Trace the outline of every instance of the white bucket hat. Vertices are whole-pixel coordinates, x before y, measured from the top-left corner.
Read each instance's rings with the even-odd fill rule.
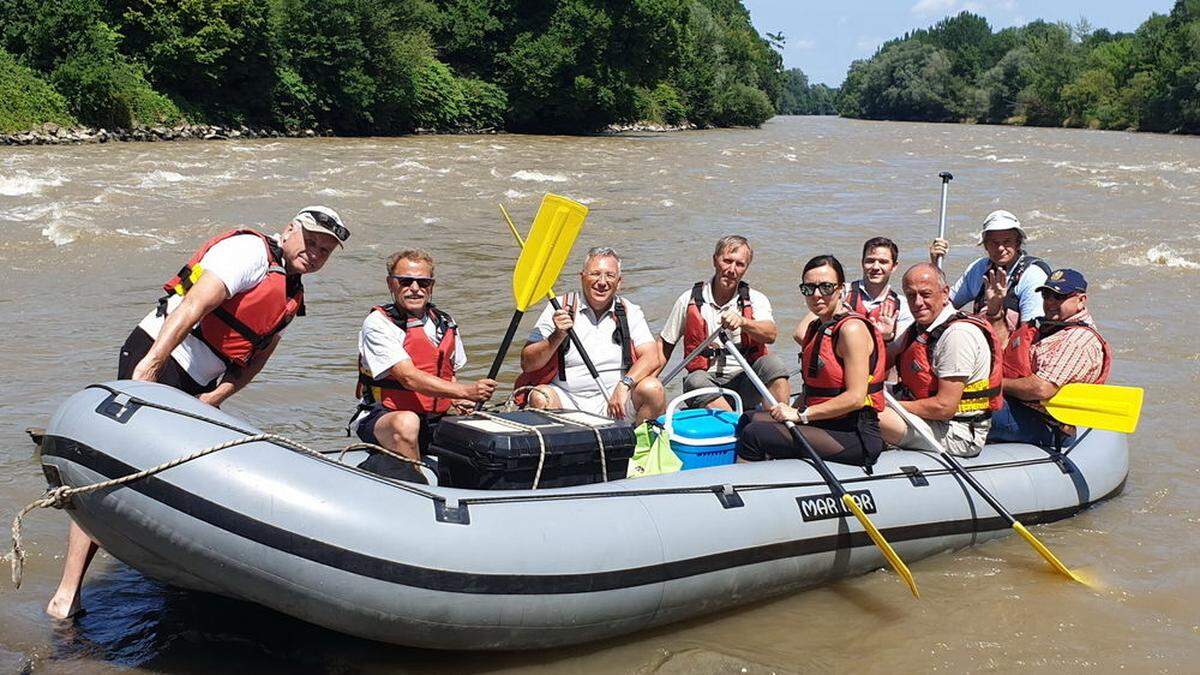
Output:
[[[1008,211],[1004,210],[994,210],[985,217],[979,238],[978,244],[982,244],[985,233],[991,231],[998,231],[1016,229],[1020,234],[1023,241],[1027,237],[1020,222],[1015,215]]]

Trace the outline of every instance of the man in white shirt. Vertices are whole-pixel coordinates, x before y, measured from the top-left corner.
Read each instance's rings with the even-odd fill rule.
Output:
[[[665,391],[654,374],[659,368],[657,346],[640,307],[617,294],[622,281],[621,259],[611,247],[597,247],[589,250],[580,275],[582,294],[559,298],[563,309],[556,310],[548,302],[521,353],[522,374],[517,386],[537,385],[528,398],[531,408],[570,408],[619,419],[632,419],[637,423],[658,417],[665,409]],[[591,376],[578,350],[568,341],[568,331],[573,330],[598,372],[602,389]]]
[[[731,234],[718,240],[713,256],[714,275],[709,281],[698,282],[677,299],[659,336],[662,364],[666,364],[677,344],[682,340],[685,355],[692,353],[716,328],[724,328],[777,400],[786,401],[790,399],[789,372],[779,356],[767,352],[767,345],[775,342],[778,332],[769,300],[742,280],[753,258],[753,251],[746,238]],[[738,362],[729,357],[715,342],[685,366],[688,371],[683,386],[685,392],[704,387],[719,386],[737,391],[748,410],[760,402],[760,394],[743,372]],[[724,410],[732,409],[724,396],[714,396],[700,399],[693,403]]]
[[[209,240],[196,251],[178,274],[162,285],[167,294],[131,333],[119,352],[118,379],[154,381],[178,388],[215,407],[249,383],[265,364],[277,346],[282,331],[295,316],[304,314],[302,275],[320,270],[334,249],[349,238],[349,232],[336,212],[322,205],[303,208],[279,235],[267,235],[248,229],[230,230]],[[98,546],[72,520],[61,582],[45,611],[54,618],[67,618],[79,611],[82,580]]]
[[[1044,260],[1026,253],[1023,246],[1027,236],[1019,220],[1009,211],[997,210],[988,214],[983,223],[979,241],[988,255],[972,262],[950,289],[951,302],[956,309],[972,304],[971,312],[978,313],[985,311],[989,285],[1004,297],[1003,304],[1010,330],[1014,330],[1021,323],[1043,316],[1042,299],[1037,290],[1045,283],[1052,268]],[[930,246],[930,260],[935,264],[949,252],[948,240],[938,238]]]
[[[1000,347],[989,324],[976,316],[958,312],[949,301],[949,292],[942,271],[930,263],[920,263],[907,270],[903,280],[903,288],[914,315],[914,323],[901,338],[900,354],[895,363],[901,386],[897,388],[898,398],[916,425],[953,455],[974,457],[982,450],[990,425],[990,416],[1002,403],[1000,388],[1002,373]],[[942,448],[929,447],[922,434],[889,407],[880,414],[879,425],[884,441],[900,447],[937,451]]]
[[[468,383],[458,382],[456,374],[467,362],[456,324],[450,315],[431,303],[435,284],[433,257],[421,249],[407,249],[392,254],[387,263],[387,285],[392,297],[391,303],[374,307],[364,320],[359,337],[359,409],[350,423],[364,442],[382,446],[416,462],[432,436],[432,430],[443,416],[455,408],[465,410],[491,397],[498,384],[490,378]],[[407,478],[421,480],[408,464]],[[393,465],[388,459],[376,456],[381,465]]]

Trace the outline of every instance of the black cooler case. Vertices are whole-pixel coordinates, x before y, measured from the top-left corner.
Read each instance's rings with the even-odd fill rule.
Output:
[[[531,488],[541,454],[538,437],[533,431],[516,428],[480,415],[445,418],[437,427],[427,453],[437,456],[439,484],[458,488],[502,490]],[[600,432],[604,446],[609,480],[625,479],[628,461],[634,452],[635,436],[631,424],[575,411],[557,410],[549,412],[575,420],[579,423],[566,423],[534,410],[497,413],[494,416],[539,429],[545,443],[545,457],[538,487],[543,488],[598,483],[603,481],[596,430]]]

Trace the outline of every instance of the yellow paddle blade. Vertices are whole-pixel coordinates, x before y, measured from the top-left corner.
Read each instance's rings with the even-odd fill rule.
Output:
[[[1013,520],[1012,528],[1023,538],[1056,570],[1068,578],[1081,584],[1088,585],[1084,580],[1069,569],[1043,544],[1033,535],[1018,521]]]
[[[1059,421],[1067,424],[1127,433],[1133,433],[1137,427],[1145,391],[1139,387],[1077,383],[1064,385],[1045,405],[1047,412]]]
[[[503,204],[498,204],[500,210],[507,224],[517,243],[518,247],[523,249],[525,245],[525,241],[519,232],[514,222]],[[548,298],[555,298],[558,296],[551,287],[547,295]]]
[[[863,526],[871,539],[882,552],[893,569],[898,573],[908,586],[914,597],[919,598],[919,592],[912,574],[906,565],[858,505],[849,493],[842,494],[842,500],[846,507],[853,513]]]
[[[513,273],[513,292],[517,310],[524,311],[536,301],[546,297],[563,268],[588,213],[588,207],[563,197],[547,193],[541,204]]]

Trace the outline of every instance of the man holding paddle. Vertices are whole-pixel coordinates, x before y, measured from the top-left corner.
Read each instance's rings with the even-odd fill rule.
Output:
[[[428,444],[437,421],[453,408],[470,409],[475,403],[489,400],[497,385],[494,379],[487,378],[468,383],[457,382],[456,373],[467,361],[456,323],[450,316],[431,302],[434,289],[434,260],[430,254],[420,249],[408,249],[391,254],[387,264],[387,285],[392,297],[391,303],[374,307],[364,321],[359,337],[359,409],[351,423],[361,441],[384,447],[414,461],[420,460],[421,449]],[[362,468],[403,479],[424,482],[413,466],[386,455],[373,455]]]
[[[528,398],[531,408],[570,408],[619,419],[633,418],[637,424],[658,417],[665,409],[665,390],[654,374],[659,365],[657,346],[640,307],[617,295],[622,281],[620,256],[611,247],[597,247],[589,250],[580,275],[582,293],[560,298],[560,308],[547,304],[521,353],[522,372],[516,387],[535,385]],[[583,354],[566,339],[573,329],[597,370],[599,379],[592,379],[583,360]]]
[[[1024,442],[1047,446],[1052,445],[1064,435],[1073,435],[1073,428],[1059,423],[1046,415],[1042,402],[1053,398],[1065,384],[1077,382],[1100,384],[1106,383],[1111,367],[1111,350],[1097,330],[1087,307],[1087,281],[1080,272],[1070,269],[1060,269],[1051,273],[1046,283],[1037,289],[1043,298],[1044,316],[1040,319],[1024,323],[1010,335],[1004,320],[991,322],[1002,342],[1008,340],[1004,352],[1004,388],[1005,406],[994,414],[988,442]]]
[[[753,370],[767,386],[777,400],[785,401],[790,399],[789,370],[778,356],[768,353],[767,345],[774,343],[778,333],[769,300],[760,292],[751,288],[743,280],[753,257],[753,251],[746,238],[731,234],[718,240],[712,259],[715,273],[709,281],[698,282],[678,297],[659,336],[663,365],[668,361],[677,343],[682,339],[685,353],[691,354],[718,328],[726,328]],[[682,387],[685,392],[705,387],[718,386],[737,390],[748,410],[758,404],[760,397],[739,361],[729,358],[725,351],[714,347],[701,352],[684,366],[689,370]],[[699,399],[710,408],[732,410],[724,397],[715,395],[707,401]]]

